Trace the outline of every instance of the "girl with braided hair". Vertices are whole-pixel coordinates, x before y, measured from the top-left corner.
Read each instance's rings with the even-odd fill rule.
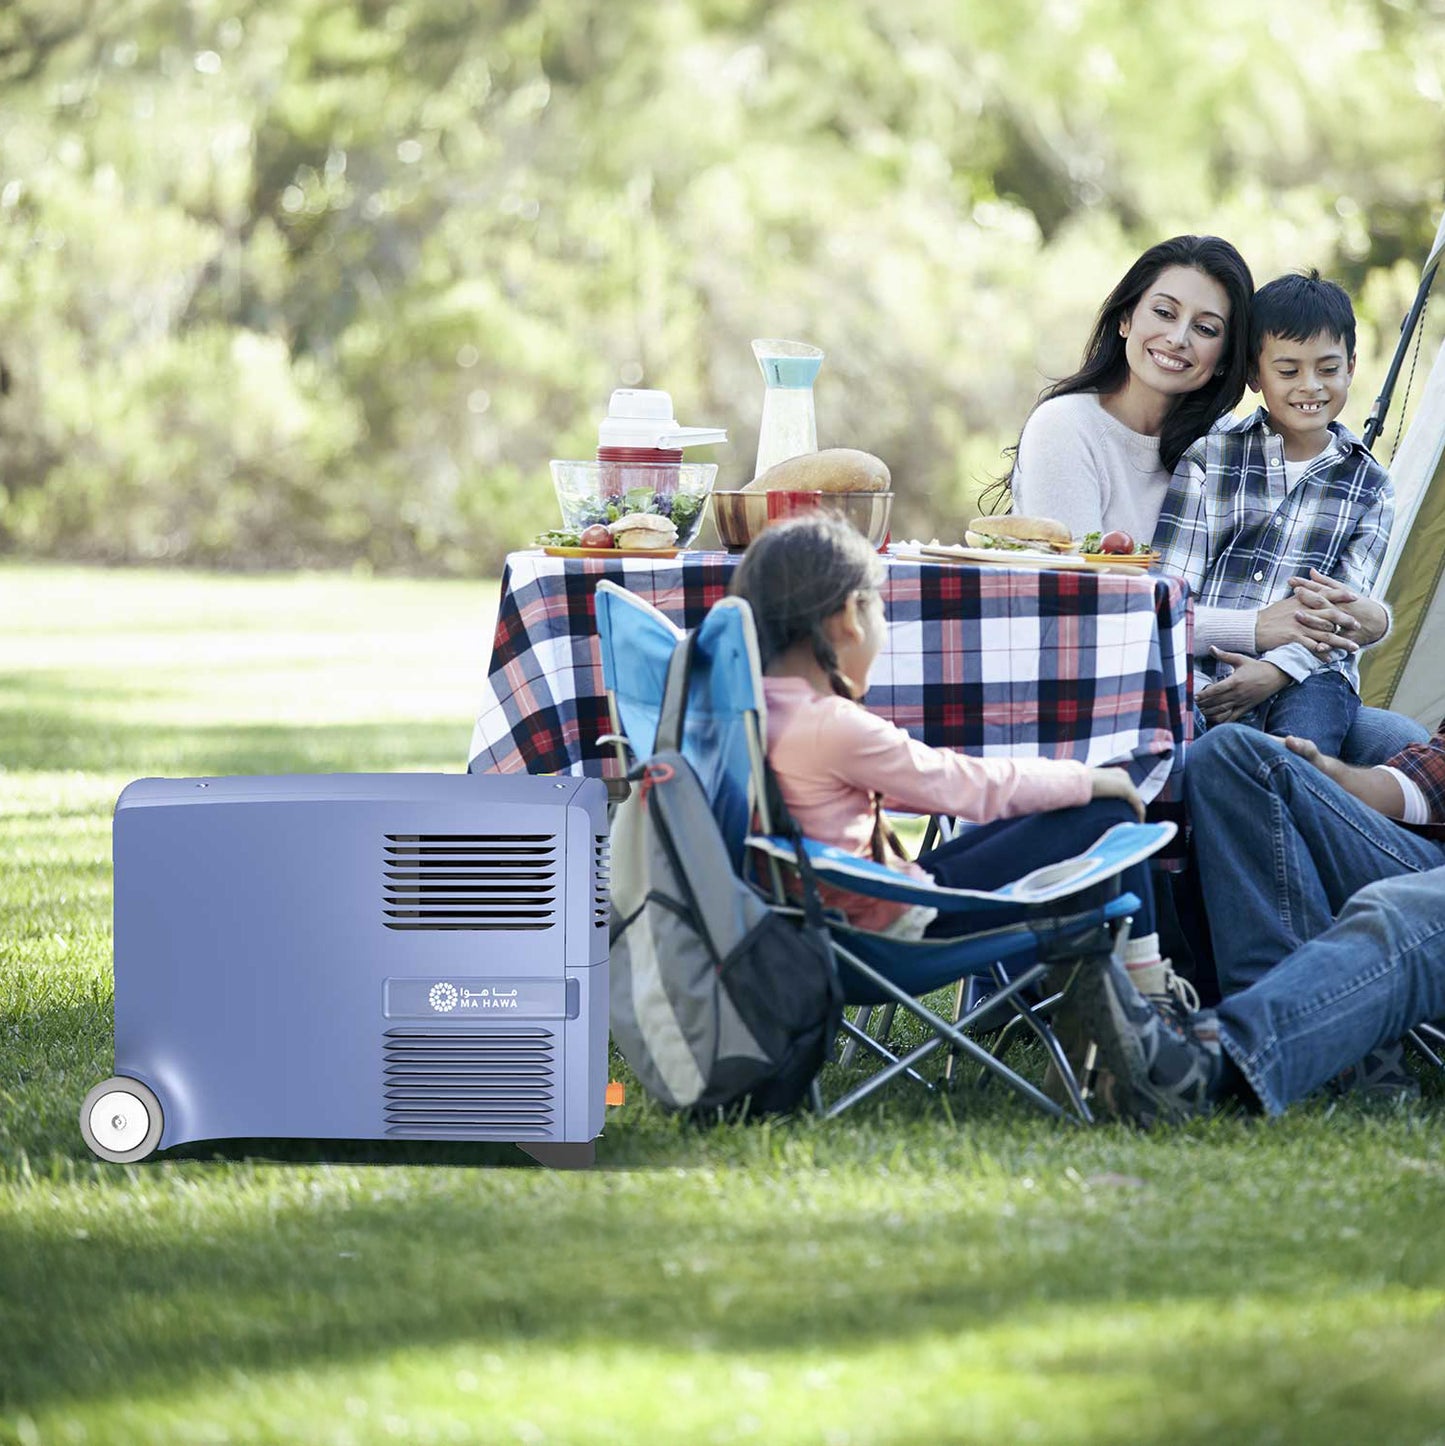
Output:
[[[1126,772],[1069,761],[1021,758],[979,758],[923,744],[861,706],[871,667],[884,643],[883,563],[861,535],[843,520],[822,513],[773,526],[752,543],[734,575],[730,590],[752,608],[759,640],[767,716],[767,755],[787,809],[805,835],[947,886],[990,889],[1080,852],[1114,824],[1143,816],[1143,805]],[[827,899],[861,929],[939,936],[961,927],[956,915],[924,920],[901,904],[834,890]],[[882,808],[951,815],[980,825],[909,862],[882,823]],[[1129,947],[1130,970],[1161,967],[1147,864],[1124,873],[1121,884],[1143,901]]]

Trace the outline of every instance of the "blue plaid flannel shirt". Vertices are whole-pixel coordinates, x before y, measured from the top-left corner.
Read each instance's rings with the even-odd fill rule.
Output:
[[[1152,543],[1161,553],[1160,570],[1185,578],[1198,605],[1255,611],[1289,594],[1288,578],[1315,568],[1365,594],[1370,594],[1386,551],[1394,513],[1394,494],[1387,472],[1358,438],[1337,422],[1330,425],[1339,446],[1310,466],[1293,489],[1286,488],[1282,438],[1268,427],[1266,410],[1261,407],[1249,418],[1225,418],[1186,452],[1175,469]],[[1322,668],[1342,673],[1357,691],[1359,686],[1357,656],[1338,649],[1321,658],[1302,644],[1289,644],[1262,655],[1297,681]],[[1227,674],[1230,668],[1209,657],[1197,660],[1196,677],[1201,684]]]

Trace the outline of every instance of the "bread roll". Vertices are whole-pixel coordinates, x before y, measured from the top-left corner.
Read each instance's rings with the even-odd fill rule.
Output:
[[[840,492],[871,492],[888,490],[891,482],[890,470],[881,459],[864,451],[847,448],[830,448],[788,459],[778,463],[740,489],[745,492],[763,492],[777,490]]]
[[[977,516],[969,522],[966,533],[967,545],[981,547],[993,545],[993,538],[1006,543],[1029,544],[1037,548],[1064,551],[1072,550],[1074,544],[1070,531],[1064,524],[1054,519],[1014,514]]]
[[[658,514],[646,513],[634,513],[621,517],[608,526],[616,547],[630,550],[671,548],[676,542],[679,530],[670,520]]]

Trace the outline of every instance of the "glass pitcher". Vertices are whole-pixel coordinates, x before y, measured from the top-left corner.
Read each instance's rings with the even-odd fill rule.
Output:
[[[778,462],[817,450],[817,442],[813,384],[825,354],[818,348],[801,342],[779,339],[754,339],[751,344],[766,383],[755,470],[756,477]]]

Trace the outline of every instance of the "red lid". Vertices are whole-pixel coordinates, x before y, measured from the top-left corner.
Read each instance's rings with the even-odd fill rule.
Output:
[[[681,464],[683,457],[682,450],[655,448],[615,446],[600,446],[597,450],[597,460],[601,462],[627,463],[631,464],[654,463],[669,465]]]

